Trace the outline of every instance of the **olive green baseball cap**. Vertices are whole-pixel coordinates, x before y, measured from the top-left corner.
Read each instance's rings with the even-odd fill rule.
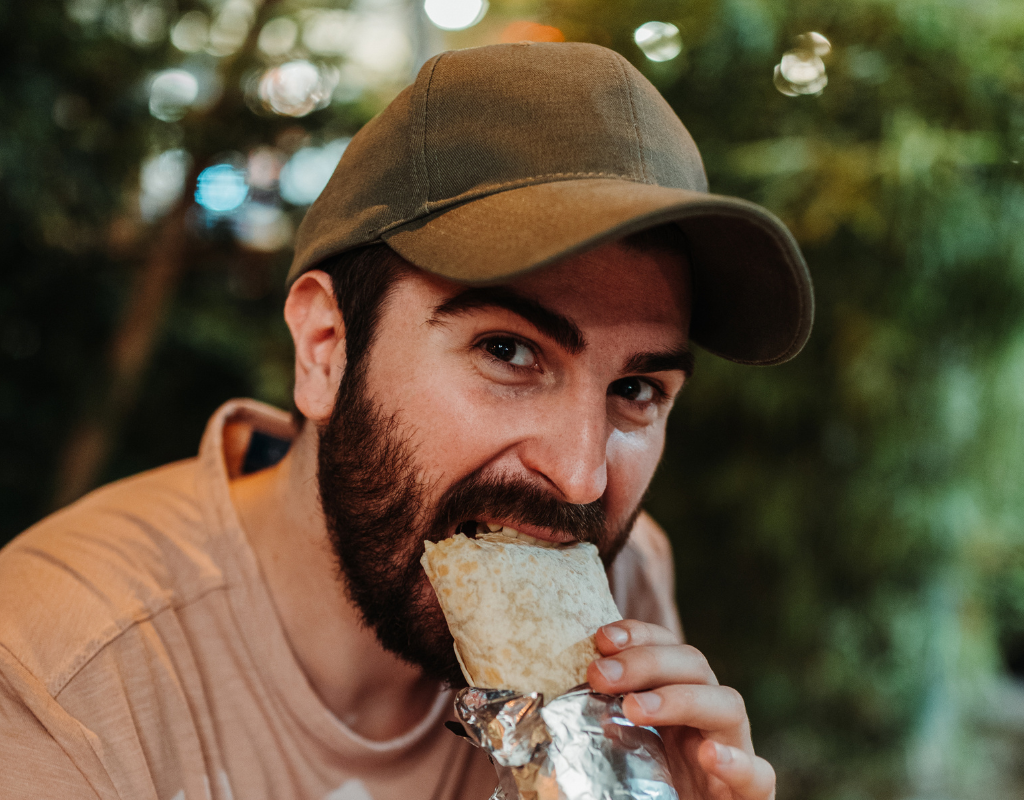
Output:
[[[414,83],[354,136],[327,186],[308,211],[298,231],[289,282],[335,254],[381,241],[418,268],[466,284],[498,283],[635,232],[673,222],[683,231],[693,282],[691,340],[708,351],[740,363],[767,365],[785,362],[801,351],[813,322],[813,291],[805,262],[789,230],[767,210],[745,200],[709,193],[701,155],[685,127],[654,86],[618,53],[590,43],[524,43],[487,46],[443,53],[426,62]]]

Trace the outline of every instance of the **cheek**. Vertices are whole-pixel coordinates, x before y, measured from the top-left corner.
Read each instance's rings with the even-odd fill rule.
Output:
[[[448,480],[457,479],[487,463],[515,442],[529,424],[529,403],[518,402],[482,384],[476,372],[458,360],[433,357],[429,370],[411,359],[386,370],[378,370],[370,377],[378,398],[389,411],[395,411],[406,427],[405,432],[416,451],[415,461],[428,481],[446,475]]]
[[[618,518],[630,513],[640,502],[652,478],[661,457],[665,439],[664,424],[652,428],[635,432],[614,431],[609,439],[607,456],[608,460],[608,487],[606,497],[607,509],[611,518]]]

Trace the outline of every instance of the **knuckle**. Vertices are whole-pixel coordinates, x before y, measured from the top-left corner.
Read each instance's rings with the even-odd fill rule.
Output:
[[[721,687],[728,704],[730,715],[738,721],[746,718],[745,702],[739,691],[732,687]]]
[[[627,652],[628,657],[629,670],[634,679],[646,680],[657,674],[660,668],[657,652],[647,647],[638,647]]]
[[[682,645],[689,658],[695,663],[697,670],[703,673],[713,674],[709,663],[705,655],[698,649],[690,645]]]

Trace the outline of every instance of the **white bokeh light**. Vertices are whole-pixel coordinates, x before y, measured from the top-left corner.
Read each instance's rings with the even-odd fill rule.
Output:
[[[298,37],[298,24],[289,17],[277,17],[267,22],[260,31],[257,41],[257,45],[261,51],[271,56],[282,56],[287,54],[296,44]]]
[[[166,214],[183,193],[188,170],[191,160],[187,151],[180,149],[171,149],[150,157],[143,162],[140,169],[140,185],[139,206],[142,217],[147,221],[152,221]]]
[[[324,9],[313,12],[303,23],[302,36],[303,45],[313,54],[328,56],[344,55],[352,43],[353,25],[352,13],[339,9]]]
[[[830,41],[822,34],[817,32],[810,32],[796,36],[796,49],[811,51],[815,55],[821,57],[829,55],[832,49]]]
[[[221,7],[209,31],[209,39],[208,50],[212,55],[223,56],[234,54],[244,43],[255,17],[255,9],[252,0],[227,0]]]
[[[332,141],[322,147],[308,147],[298,150],[280,172],[279,188],[282,198],[294,205],[308,205],[315,201],[327,184],[350,140],[346,137]]]
[[[208,211],[217,214],[227,213],[239,208],[249,194],[244,172],[227,162],[206,168],[199,174],[195,196],[196,202]]]
[[[175,24],[171,32],[171,42],[178,50],[188,53],[193,53],[201,50],[207,45],[209,33],[209,19],[202,11],[194,10],[186,13]]]
[[[267,70],[259,81],[258,94],[266,108],[282,116],[302,117],[329,104],[332,92],[337,82],[337,70],[331,73],[306,60],[294,60]]]
[[[634,41],[643,52],[648,59],[658,62],[668,61],[676,57],[682,52],[683,46],[679,29],[674,24],[656,21],[650,21],[638,27],[634,33]]]
[[[401,23],[392,16],[385,14],[363,14],[358,19],[347,55],[350,61],[371,73],[386,77],[395,77],[404,75],[412,57],[412,51],[409,39]]]
[[[468,28],[480,22],[488,10],[487,0],[424,0],[424,10],[427,16],[434,25],[444,30],[460,30]]]
[[[185,70],[177,69],[169,69],[156,74],[151,81],[149,96],[149,109],[151,114],[158,119],[169,122],[177,121],[185,115],[191,105],[195,103],[199,96],[199,82],[195,75]]]
[[[162,41],[166,35],[168,22],[166,10],[163,5],[157,2],[146,2],[132,8],[129,13],[129,31],[133,42],[137,45],[145,47],[154,45]]]
[[[816,86],[825,75],[825,69],[824,64],[820,58],[812,55],[808,57],[802,53],[787,53],[782,57],[779,67],[780,73],[785,80],[792,84],[809,87]]]
[[[294,228],[290,218],[279,206],[258,202],[250,202],[243,204],[232,220],[235,236],[247,248],[263,252],[274,252],[282,249],[290,244],[294,233]]]
[[[796,37],[794,48],[786,52],[774,69],[773,83],[779,92],[790,97],[820,94],[828,84],[826,68],[822,58],[831,52],[831,44],[825,36],[816,32],[809,32]]]

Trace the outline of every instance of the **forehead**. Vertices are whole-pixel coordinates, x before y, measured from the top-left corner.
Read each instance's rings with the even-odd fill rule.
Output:
[[[580,327],[667,326],[680,330],[685,341],[689,326],[691,302],[689,266],[680,251],[658,248],[639,249],[617,242],[613,242],[510,280],[502,284],[556,312],[570,318]],[[467,290],[466,286],[416,270],[414,283],[419,283],[424,291],[421,299],[432,305],[444,302]]]
[[[658,248],[640,249],[613,242],[510,281],[510,285],[544,302],[557,310],[572,310],[575,318],[582,322],[588,320],[612,323],[649,321],[688,324],[690,312],[689,267],[681,252]]]

